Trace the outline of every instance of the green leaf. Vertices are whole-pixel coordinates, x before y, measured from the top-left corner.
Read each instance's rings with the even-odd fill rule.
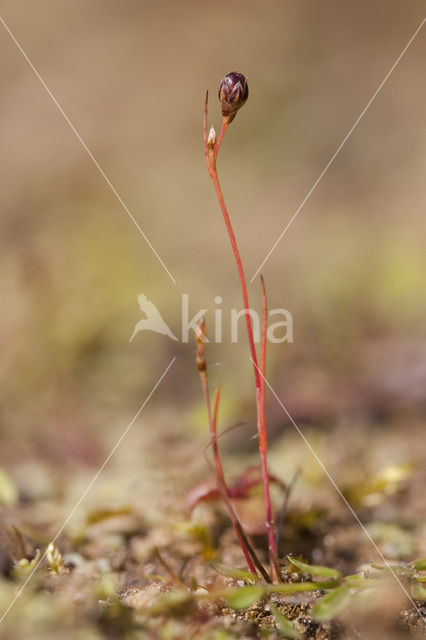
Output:
[[[342,574],[338,571],[334,569],[328,567],[312,565],[307,564],[300,561],[288,555],[287,558],[291,564],[295,566],[299,570],[312,575],[316,575],[333,579],[338,580],[342,578]]]
[[[297,640],[302,637],[300,632],[295,628],[293,624],[278,608],[273,605],[270,605],[270,609],[274,617],[276,626],[283,636],[285,638]]]
[[[377,588],[381,583],[380,578],[366,578],[358,574],[350,575],[344,578],[344,583],[351,588],[360,589]]]
[[[185,612],[192,603],[193,601],[193,595],[189,591],[181,590],[176,590],[159,595],[150,606],[143,608],[143,614],[151,616],[159,616],[173,612],[177,615],[180,612]]]
[[[348,588],[345,584],[341,586],[337,587],[331,591],[317,602],[313,607],[312,614],[317,620],[322,621],[327,620],[339,614],[346,608],[349,603],[350,597],[350,593]]]
[[[425,571],[426,569],[426,558],[422,558],[413,562],[412,565],[416,571]]]
[[[217,562],[213,562],[212,565],[215,569],[217,571],[222,574],[239,580],[243,580],[250,583],[253,583],[257,581],[257,577],[253,575],[249,570],[239,569],[222,564]]]
[[[316,591],[319,589],[329,589],[334,588],[339,585],[334,581],[330,582],[310,582],[288,583],[281,584],[275,585],[267,585],[264,590],[268,593],[273,593],[290,594],[299,592],[303,592]]]
[[[410,569],[405,566],[393,564],[392,566],[391,564],[385,565],[371,564],[371,567],[383,573],[389,573],[392,575],[411,575],[413,569]]]
[[[228,603],[231,608],[236,609],[244,609],[248,608],[254,604],[264,593],[264,588],[259,585],[252,585],[250,586],[242,587],[233,591],[228,597]]]
[[[426,589],[419,584],[415,583],[411,585],[411,594],[413,599],[418,600],[426,601]]]

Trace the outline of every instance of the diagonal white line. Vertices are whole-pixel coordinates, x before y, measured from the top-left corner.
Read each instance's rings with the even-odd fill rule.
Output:
[[[34,73],[39,80],[67,123],[101,175],[116,197],[123,208],[140,233],[151,249],[162,266],[170,277],[175,285],[176,281],[167,268],[165,264],[153,246],[148,238],[131,212],[93,155],[88,147],[55,97],[23,49],[2,17],[0,15],[0,20],[4,27]]]
[[[177,357],[174,357],[160,377],[143,403],[116,443],[111,451],[99,469],[96,473],[83,493],[63,523],[55,536],[51,542],[54,543],[58,538],[81,504],[104,469],[115,452],[133,425],[148,402],[160,384],[175,361]],[[46,556],[47,551],[45,551],[17,593],[12,601],[4,612],[0,619],[1,624],[17,600],[21,595],[26,586],[33,576],[39,566]]]
[[[420,611],[398,576],[395,572],[392,567],[384,556],[374,540],[355,512],[352,507],[343,494],[333,478],[311,445],[282,402],[256,364],[250,356],[250,359],[254,365],[279,404],[303,440],[331,483],[334,487],[362,530],[381,558],[421,618],[425,624],[426,619]]]
[[[252,283],[283,237],[301,210],[312,194],[335,159],[362,118],[402,58],[424,25],[426,18],[424,18],[386,75],[358,117],[355,122],[346,135],[322,172],[319,176],[306,196],[293,215],[280,235],[251,279],[250,284]]]

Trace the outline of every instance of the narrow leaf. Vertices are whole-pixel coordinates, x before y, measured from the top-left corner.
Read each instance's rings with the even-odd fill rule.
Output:
[[[413,599],[417,600],[426,601],[426,589],[422,586],[419,584],[414,583],[411,587],[411,594],[413,598]]]
[[[293,624],[278,608],[273,605],[270,605],[271,612],[274,616],[275,624],[277,628],[281,633],[283,637],[293,640],[297,640],[302,637],[300,632],[295,628]]]
[[[324,621],[336,616],[344,610],[349,603],[350,597],[350,593],[348,588],[345,584],[334,589],[327,594],[316,603],[313,608],[312,613],[315,618],[320,621]]]
[[[257,576],[253,575],[252,572],[247,569],[237,569],[234,567],[229,567],[225,564],[221,564],[220,562],[212,562],[212,565],[217,572],[225,576],[228,576],[237,580],[244,580],[252,584],[258,580]]]
[[[231,608],[236,609],[245,609],[251,606],[262,596],[264,592],[264,588],[259,585],[251,585],[234,590],[228,597],[228,603]]]
[[[371,567],[382,572],[390,572],[391,574],[406,575],[411,575],[411,570],[404,566],[393,564],[395,565],[388,564],[384,565],[380,565],[373,563]]]
[[[412,565],[417,571],[425,571],[426,569],[426,558],[422,558],[413,562]]]
[[[333,579],[338,580],[342,578],[342,574],[338,571],[334,569],[328,567],[312,565],[307,564],[300,561],[290,556],[287,556],[289,562],[301,571],[312,575],[316,575]]]
[[[213,562],[212,565],[218,572],[224,575],[234,578],[238,580],[243,580],[247,582],[252,583],[256,582],[256,577],[250,571],[243,569],[239,569],[222,564],[217,562]]]
[[[266,585],[265,590],[269,593],[273,593],[290,594],[299,592],[303,592],[316,591],[319,589],[329,589],[334,588],[339,585],[335,581],[330,582],[310,582],[288,583],[281,584],[275,585]]]
[[[344,583],[351,588],[362,589],[373,588],[377,588],[381,583],[381,578],[366,578],[358,574],[353,575],[349,575],[344,578]]]
[[[177,614],[180,611],[185,611],[193,601],[193,595],[188,591],[179,590],[162,594],[155,599],[151,605],[143,608],[144,614],[151,616],[160,616],[166,613],[168,614],[172,611]]]

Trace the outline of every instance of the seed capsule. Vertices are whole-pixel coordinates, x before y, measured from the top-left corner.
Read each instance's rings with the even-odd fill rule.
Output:
[[[229,124],[234,119],[237,112],[246,102],[249,94],[247,81],[244,75],[235,71],[226,75],[219,85],[218,95],[222,109],[222,115],[228,118]]]

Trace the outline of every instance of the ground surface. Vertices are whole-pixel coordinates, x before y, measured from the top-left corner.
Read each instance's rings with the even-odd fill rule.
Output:
[[[424,603],[416,598],[417,612],[393,577],[366,593],[351,591],[348,606],[320,622],[312,616],[312,607],[327,591],[320,589],[307,593],[265,596],[242,610],[234,610],[226,599],[213,595],[227,589],[237,590],[249,582],[231,570],[244,569],[244,560],[224,511],[215,503],[199,504],[190,515],[183,507],[187,491],[198,482],[205,487],[204,461],[194,462],[194,474],[182,476],[181,471],[196,454],[195,447],[179,442],[163,456],[164,462],[174,459],[175,469],[169,474],[166,466],[158,470],[157,481],[162,483],[154,496],[152,488],[138,489],[117,461],[108,475],[107,485],[94,490],[73,526],[68,525],[56,541],[58,556],[45,558],[0,626],[0,637],[57,637],[59,624],[62,637],[95,638],[286,638],[270,609],[274,605],[292,621],[302,638],[370,638],[395,638],[424,637]],[[420,467],[422,454],[416,446],[422,430],[421,423],[412,421],[408,434],[397,424],[365,429],[360,426],[351,441],[350,454],[338,430],[321,435],[308,428],[305,435],[320,454],[382,553],[391,563],[403,566],[425,554],[424,503],[424,468]],[[288,459],[302,470],[291,495],[279,549],[282,560],[283,583],[307,582],[313,578],[284,561],[288,553],[311,563],[336,569],[346,576],[358,573],[366,578],[374,574],[371,564],[384,565],[381,557],[326,478],[297,434],[290,434],[273,444],[271,462],[276,472]],[[82,479],[35,461],[30,474],[24,464],[12,485],[3,477],[3,500],[10,505],[2,507],[2,560],[1,605],[5,609],[31,572],[31,561],[53,537],[59,518],[82,486]],[[260,493],[255,488],[247,499],[235,503],[262,559],[266,560]],[[152,434],[135,438],[135,457],[148,446],[153,456],[172,438],[171,432],[158,441]],[[410,580],[403,574],[401,584],[411,593]],[[255,462],[255,456],[246,455],[247,464]],[[276,505],[280,505],[280,493],[275,492]],[[227,456],[227,466],[237,460]]]

